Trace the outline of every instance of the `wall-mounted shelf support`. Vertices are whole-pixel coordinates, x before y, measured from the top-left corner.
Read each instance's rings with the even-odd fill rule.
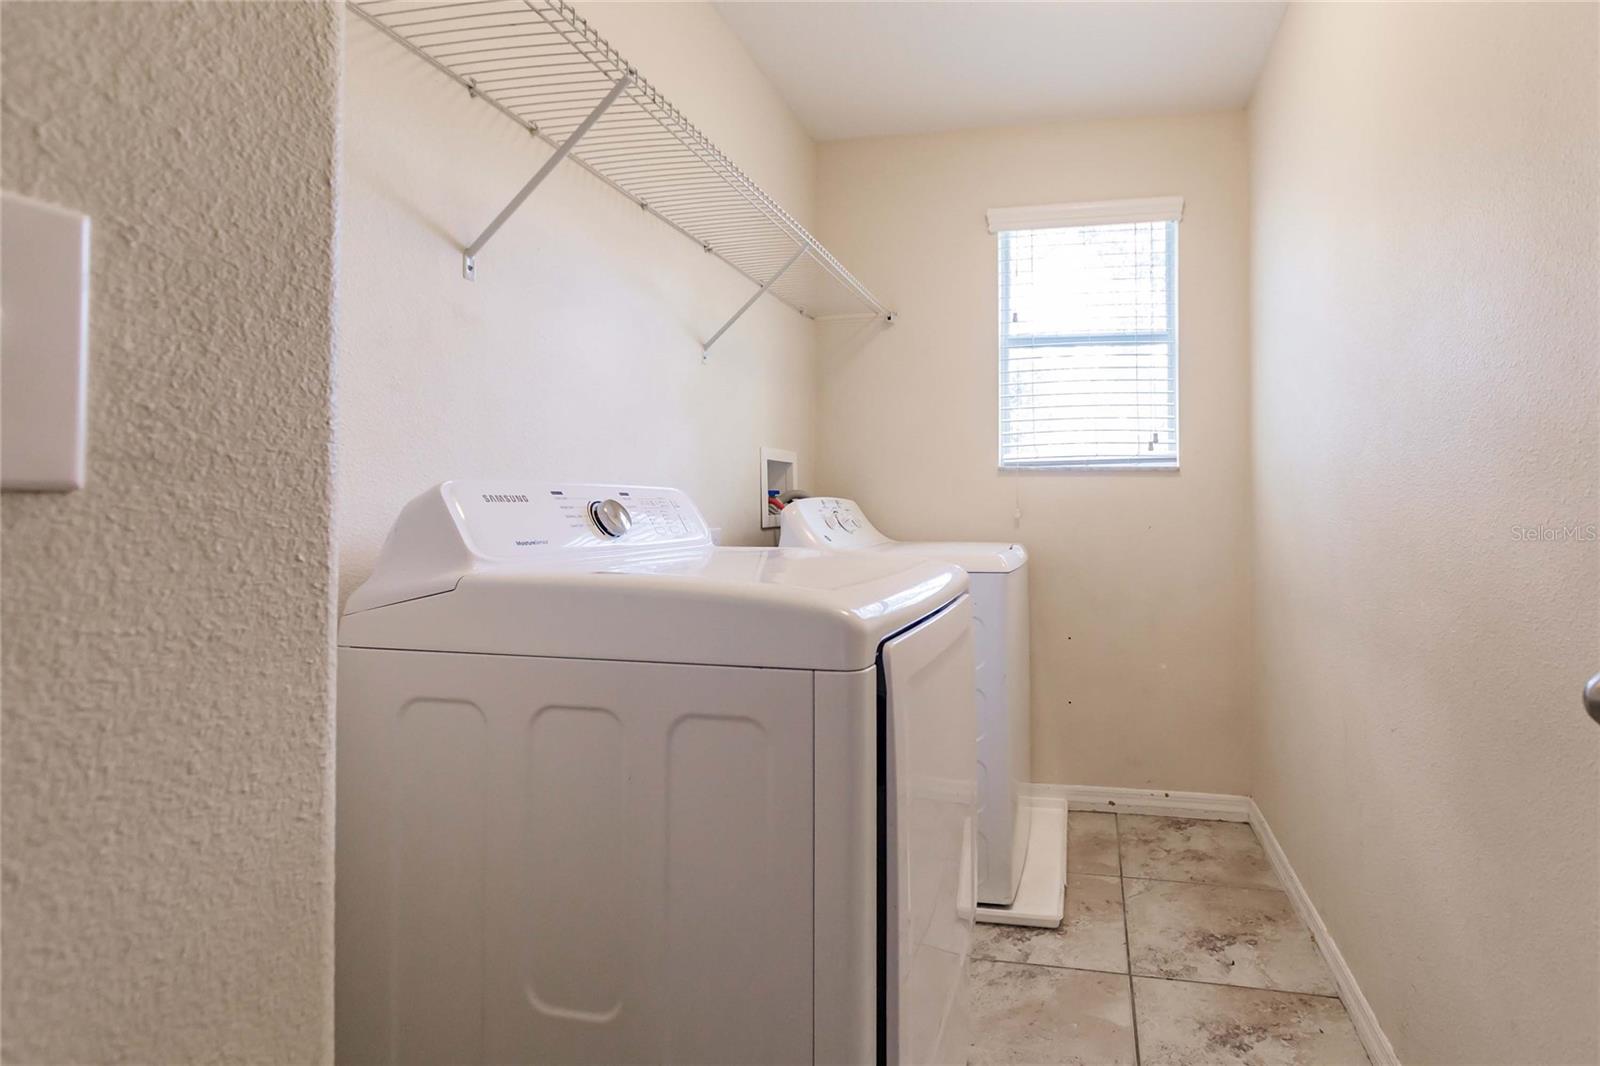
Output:
[[[475,280],[475,257],[508,219],[568,154],[618,98],[632,81],[634,76],[631,71],[618,78],[611,89],[545,161],[533,176],[490,223],[477,239],[464,250],[463,263],[463,276],[468,280]]]
[[[813,320],[858,316],[890,320],[889,311],[808,231],[742,171],[587,23],[566,0],[349,0],[348,9],[550,147],[555,152],[464,253],[463,273],[470,281],[475,273],[475,256],[563,158],[570,161],[735,270],[760,289]],[[708,350],[754,302],[754,298],[702,346]]]
[[[710,349],[725,332],[732,326],[764,295],[768,292],[799,259],[806,249],[801,244],[773,276],[766,281],[702,346],[702,360],[705,360]]]

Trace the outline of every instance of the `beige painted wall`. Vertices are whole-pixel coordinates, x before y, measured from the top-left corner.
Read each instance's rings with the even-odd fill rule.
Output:
[[[1098,122],[835,142],[819,147],[818,205],[822,238],[901,315],[889,331],[824,326],[819,416],[821,461],[807,488],[857,498],[887,534],[904,539],[1018,540],[1031,557],[1034,778],[1043,782],[1247,792],[1249,752],[1244,736],[1249,682],[1248,573],[1248,208],[1246,127],[1242,113]],[[1178,194],[1186,199],[1180,238],[1181,472],[997,472],[997,249],[984,218],[988,207]]]
[[[673,484],[690,492],[730,543],[772,542],[759,531],[758,449],[764,444],[812,453],[815,400],[814,325],[771,298],[759,302],[702,362],[700,344],[750,296],[749,281],[575,166],[560,166],[484,249],[473,284],[460,278],[460,247],[471,241],[547,156],[549,150],[355,16],[349,16],[344,112],[339,403],[339,515],[342,594],[367,576],[396,511],[413,495],[445,478],[483,476]],[[709,4],[584,4],[579,10],[642,72],[751,175],[803,221],[810,213],[815,168],[811,142]]]
[[[3,1058],[8,1062],[324,1061],[331,1055],[331,344],[336,103],[340,25],[334,8],[313,4],[6,4],[0,5],[3,64],[0,175],[5,187],[85,210],[93,219],[88,488],[73,494],[7,494],[3,500],[3,798]]]
[[[1406,1063],[1592,1063],[1597,1059],[1600,732],[1579,710],[1580,685],[1600,664],[1600,546],[1594,539],[1600,461],[1597,205],[1597,9],[1592,5],[1308,5],[1290,9],[1252,109],[1254,246],[1254,445],[1259,645],[1257,798]],[[1578,539],[1524,540],[1519,527],[1577,527]]]

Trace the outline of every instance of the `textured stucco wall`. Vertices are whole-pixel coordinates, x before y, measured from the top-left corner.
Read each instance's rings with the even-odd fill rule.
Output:
[[[1600,516],[1600,268],[1600,124],[1596,5],[1310,4],[1290,7],[1253,106],[1254,446],[1259,661],[1257,797],[1401,1057],[1407,1063],[1591,1063],[1596,1062],[1600,899],[1600,732],[1580,711],[1580,685],[1600,664],[1600,543],[1592,538]]]
[[[482,251],[474,283],[460,278],[460,252],[548,157],[550,149],[351,13],[344,103],[338,392],[340,585],[346,596],[367,576],[394,516],[409,498],[443,478],[482,476],[674,485],[689,492],[729,543],[773,543],[759,528],[758,449],[764,444],[798,451],[806,477],[814,472],[815,326],[775,299],[761,299],[702,362],[700,346],[753,292],[747,280],[573,164],[559,166]],[[591,3],[579,7],[595,28],[758,182],[803,222],[810,216],[815,160],[810,140],[711,5],[702,3]]]
[[[1248,579],[1248,157],[1244,114],[1234,113],[1096,121],[826,143],[819,148],[819,235],[901,315],[897,323],[862,348],[852,327],[824,326],[819,408],[821,491],[856,497],[887,534],[905,539],[1018,540],[1030,550],[1034,779],[1041,782],[1248,792],[1249,602]],[[997,245],[984,220],[989,207],[1155,196],[1185,197],[1179,244],[1181,471],[998,471]]]
[[[336,109],[341,17],[323,4],[6,3],[0,5],[4,97],[0,165],[5,187],[88,211],[94,223],[88,487],[75,495],[6,495],[3,500],[3,1057],[9,1062],[324,1061],[331,1053],[331,665],[330,410]]]

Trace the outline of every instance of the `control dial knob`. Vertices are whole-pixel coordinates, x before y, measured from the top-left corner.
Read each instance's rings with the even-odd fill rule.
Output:
[[[623,504],[614,498],[590,502],[589,507],[589,514],[597,528],[603,535],[613,538],[620,537],[630,529],[632,522],[631,515]]]

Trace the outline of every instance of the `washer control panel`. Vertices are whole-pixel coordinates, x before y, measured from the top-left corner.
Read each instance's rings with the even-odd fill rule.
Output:
[[[814,497],[793,501],[785,507],[781,517],[780,547],[868,547],[889,541],[869,522],[853,500],[833,497]]]

